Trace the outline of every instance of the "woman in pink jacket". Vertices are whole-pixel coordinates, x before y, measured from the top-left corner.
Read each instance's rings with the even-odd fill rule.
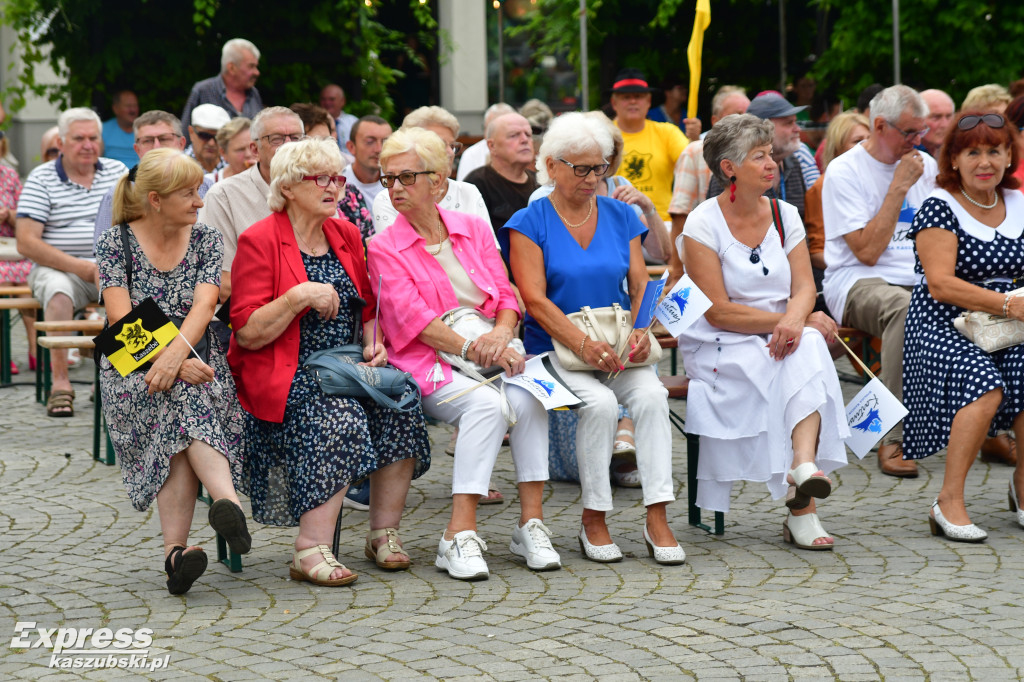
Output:
[[[497,366],[511,375],[523,371],[525,358],[509,345],[521,315],[489,225],[477,217],[443,210],[436,205],[438,189],[450,166],[444,143],[436,134],[418,127],[398,130],[386,141],[380,157],[382,180],[399,215],[394,224],[371,240],[368,247],[371,283],[382,276],[380,317],[389,358],[396,367],[411,373],[422,389],[424,413],[460,428],[455,447],[452,516],[439,544],[435,565],[459,580],[486,579],[489,574],[483,555],[486,545],[476,532],[476,507],[481,496],[486,494],[491,473],[508,424],[502,412],[502,400],[498,392],[485,387],[457,398],[451,398],[477,383],[442,360],[439,352],[453,353],[484,367]],[[522,512],[513,530],[510,549],[534,570],[560,569],[560,559],[550,543],[550,531],[543,525],[542,502],[544,483],[547,479],[548,423],[545,408],[523,389],[509,386],[506,396],[518,419],[509,432]],[[495,323],[493,330],[473,340],[462,337],[440,319],[446,312],[459,307],[473,308]]]

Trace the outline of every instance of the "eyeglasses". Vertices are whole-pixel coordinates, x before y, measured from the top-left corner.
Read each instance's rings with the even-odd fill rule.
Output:
[[[964,116],[958,121],[957,125],[960,130],[965,131],[971,130],[983,122],[990,127],[996,129],[1004,127],[1006,122],[1003,116],[993,113],[981,115],[968,115]]]
[[[174,143],[180,139],[178,135],[172,134],[165,134],[158,136],[150,136],[138,138],[135,143],[141,146],[153,146],[158,140],[161,146],[168,146]],[[203,133],[197,133],[201,135]]]
[[[436,172],[427,170],[414,172],[408,171],[395,175],[381,175],[380,182],[384,188],[390,188],[394,185],[396,178],[403,186],[408,186],[415,183],[418,175],[431,174]]]
[[[209,142],[215,140],[217,134],[204,131],[195,130],[195,135],[204,142]]]
[[[463,143],[455,141],[449,144],[448,147],[457,155],[464,147]]]
[[[339,188],[344,186],[346,181],[344,176],[340,175],[325,175],[315,175],[303,176],[302,179],[306,181],[314,181],[317,186],[326,189],[333,181]]]
[[[586,177],[592,170],[597,177],[603,176],[607,171],[609,167],[608,163],[592,165],[579,165],[571,163],[563,159],[560,158],[556,159],[573,169],[574,173],[577,177]]]
[[[922,138],[929,132],[930,128],[926,126],[922,129],[918,131],[910,130],[912,131],[905,131],[888,121],[886,122],[889,126],[901,134],[904,139],[908,141],[913,138],[918,137]]]
[[[294,134],[273,134],[261,136],[259,140],[266,140],[269,145],[273,148],[277,148],[286,142],[294,142],[303,140],[306,136],[301,133],[296,133]]]

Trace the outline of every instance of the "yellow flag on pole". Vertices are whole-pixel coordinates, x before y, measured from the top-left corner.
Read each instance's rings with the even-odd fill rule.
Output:
[[[710,10],[710,0],[697,0],[695,17],[692,34],[687,50],[687,55],[690,73],[689,94],[687,112],[687,118],[696,117],[701,73],[701,63],[703,44],[703,35],[710,22],[711,17]]]

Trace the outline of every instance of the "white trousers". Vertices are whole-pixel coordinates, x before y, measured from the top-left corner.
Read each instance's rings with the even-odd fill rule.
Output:
[[[556,370],[573,392],[587,404],[578,410],[579,421],[576,438],[576,450],[584,508],[599,511],[609,511],[613,509],[611,484],[609,470],[618,418],[618,404],[623,404],[634,422],[636,456],[645,506],[674,500],[672,474],[671,429],[666,389],[657,377],[653,366],[635,368],[622,371],[614,379],[605,373],[593,371],[568,371],[562,367],[552,352],[550,358]]]
[[[548,481],[548,415],[543,406],[526,390],[516,386],[506,386],[506,395],[518,417],[518,423],[509,429],[502,415],[498,392],[485,386],[443,405],[439,402],[476,384],[475,380],[453,371],[453,381],[422,398],[423,410],[427,415],[458,427],[453,470],[452,494],[475,494],[486,496],[493,468],[506,430],[510,435],[510,442],[517,482]]]

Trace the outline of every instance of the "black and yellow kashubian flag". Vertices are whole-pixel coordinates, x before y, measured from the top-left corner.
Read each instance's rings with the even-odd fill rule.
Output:
[[[146,298],[128,314],[94,338],[95,347],[105,355],[122,376],[126,376],[153,358],[154,354],[167,345],[178,335],[178,329],[161,310],[153,298]]]

